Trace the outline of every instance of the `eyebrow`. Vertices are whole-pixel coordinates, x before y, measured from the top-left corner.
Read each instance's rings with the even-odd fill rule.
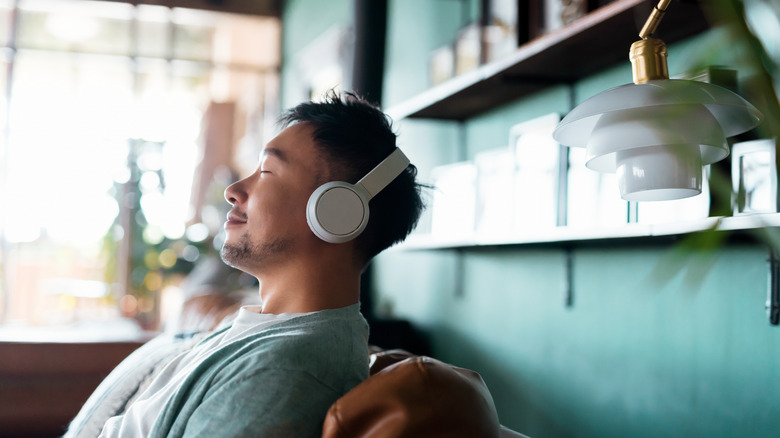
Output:
[[[263,156],[273,156],[284,162],[288,162],[289,161],[287,156],[285,152],[277,148],[270,147],[270,148],[266,147],[263,151]]]

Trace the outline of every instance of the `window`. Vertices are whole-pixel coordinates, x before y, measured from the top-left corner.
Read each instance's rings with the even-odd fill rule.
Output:
[[[216,251],[210,243],[218,234],[224,217],[218,195],[233,176],[254,165],[276,111],[279,53],[278,19],[101,1],[23,0],[17,3],[0,0],[0,29],[10,31],[0,37],[0,267],[0,320],[5,330],[15,326],[46,326],[132,317],[146,330],[160,327],[161,305],[179,294],[179,283],[203,254]],[[252,157],[246,167],[236,162],[235,157]],[[209,119],[216,111],[223,115],[218,124]],[[228,175],[213,185],[214,175]]]

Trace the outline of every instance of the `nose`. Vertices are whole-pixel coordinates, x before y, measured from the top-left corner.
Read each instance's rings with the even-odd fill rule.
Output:
[[[244,186],[245,179],[236,182],[232,184],[225,189],[224,196],[228,203],[234,205],[239,203],[243,203],[246,199],[246,192]]]

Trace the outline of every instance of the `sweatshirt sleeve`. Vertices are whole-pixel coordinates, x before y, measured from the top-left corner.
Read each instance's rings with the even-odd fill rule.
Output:
[[[322,426],[327,410],[338,399],[339,394],[312,375],[304,371],[279,369],[260,369],[248,376],[237,376],[224,382],[206,393],[200,404],[188,415],[177,415],[167,436],[192,438],[199,437],[301,437],[321,437]]]

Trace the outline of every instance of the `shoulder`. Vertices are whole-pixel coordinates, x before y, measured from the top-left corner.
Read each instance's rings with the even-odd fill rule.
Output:
[[[344,385],[350,386],[366,378],[368,373],[368,325],[359,312],[345,309],[334,309],[301,316],[282,322],[240,341],[226,359],[223,371],[236,377],[235,372],[246,378],[270,370],[293,373],[306,373],[316,377],[340,392]]]
[[[337,360],[343,359],[351,360],[353,354],[366,355],[362,358],[367,362],[368,327],[366,322],[355,306],[348,308],[327,310],[299,316],[273,326],[248,341],[272,350],[281,357],[298,363],[301,355],[311,358]]]
[[[269,328],[268,334],[277,339],[287,347],[308,347],[329,350],[334,348],[342,349],[355,343],[363,344],[368,342],[368,326],[365,320],[359,312],[356,305],[345,308],[324,310],[296,317]]]

